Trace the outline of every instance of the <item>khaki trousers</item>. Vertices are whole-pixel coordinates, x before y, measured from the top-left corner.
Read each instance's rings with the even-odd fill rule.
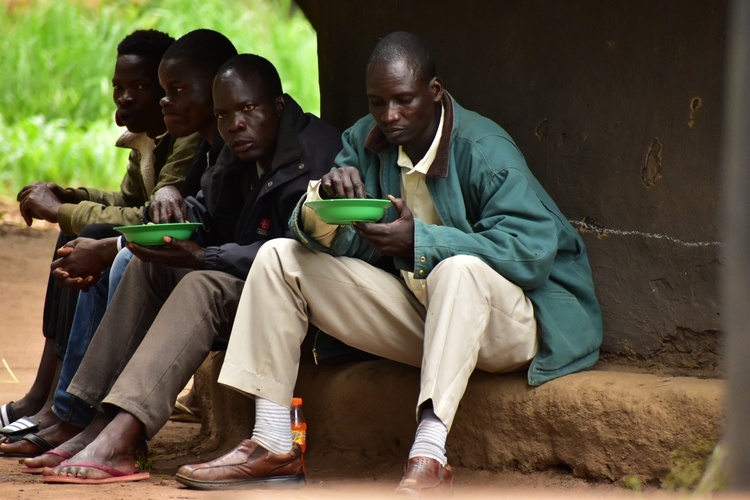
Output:
[[[456,256],[441,262],[427,278],[427,308],[419,302],[399,278],[359,260],[311,251],[295,240],[280,239],[267,242],[257,255],[243,290],[219,382],[245,392],[289,407],[298,371],[301,343],[308,329],[308,322],[349,345],[380,356],[421,368],[421,389],[417,406],[431,399],[435,413],[449,429],[471,374],[475,368],[490,372],[506,372],[525,368],[537,351],[537,336],[532,304],[519,288],[495,272],[474,256]]]

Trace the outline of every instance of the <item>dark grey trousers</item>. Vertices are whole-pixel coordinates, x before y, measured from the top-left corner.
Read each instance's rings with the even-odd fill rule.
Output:
[[[170,268],[134,258],[129,265],[78,370],[67,391],[100,410],[112,405],[133,415],[145,425],[147,439],[153,437],[166,422],[173,410],[177,396],[207,356],[215,339],[228,338],[245,281],[223,272]]]

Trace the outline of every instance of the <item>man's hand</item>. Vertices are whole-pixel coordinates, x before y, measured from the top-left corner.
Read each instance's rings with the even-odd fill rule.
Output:
[[[153,201],[149,204],[149,215],[152,221],[156,223],[163,223],[172,221],[183,222],[187,219],[187,208],[183,198],[179,190],[173,186],[164,186],[155,193]]]
[[[51,267],[52,275],[60,286],[80,290],[86,290],[99,280],[103,272],[112,262],[117,251],[116,237],[99,240],[79,237],[69,242],[58,250],[59,259],[52,262]]]
[[[318,191],[322,198],[366,198],[364,185],[361,179],[359,170],[354,167],[343,167],[333,170],[325,175],[321,178],[320,187],[323,189]]]
[[[21,202],[25,198],[27,194],[35,188],[47,188],[63,203],[75,203],[75,194],[73,189],[69,188],[63,188],[55,183],[36,181],[28,185],[23,187],[17,196],[17,201]]]
[[[414,253],[414,220],[413,215],[403,200],[388,194],[388,198],[397,209],[400,217],[391,223],[371,223],[357,222],[353,224],[359,235],[367,241],[380,253],[387,256],[408,258],[413,259]]]
[[[62,203],[75,201],[74,195],[72,190],[62,188],[54,183],[34,182],[21,189],[17,196],[17,200],[20,204],[20,211],[23,218],[27,225],[31,226],[33,222],[33,218],[39,218],[54,223],[58,221],[57,214]]]
[[[64,288],[68,288],[85,292],[98,281],[101,276],[88,276],[84,278],[80,277],[72,277],[62,268],[57,268],[52,270],[51,274],[58,284],[60,286]]]
[[[195,242],[178,240],[165,236],[163,239],[165,245],[161,247],[148,247],[137,245],[132,243],[128,243],[127,247],[132,253],[143,261],[156,263],[167,266],[181,268],[200,269],[204,269],[204,263],[205,249]]]

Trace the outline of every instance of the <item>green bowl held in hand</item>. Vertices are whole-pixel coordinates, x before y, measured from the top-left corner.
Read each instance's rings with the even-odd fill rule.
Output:
[[[168,236],[178,240],[187,240],[191,238],[197,228],[201,226],[201,223],[196,223],[188,222],[186,223],[170,223],[122,226],[113,228],[118,232],[122,233],[127,241],[145,246],[164,246],[163,237]]]
[[[318,200],[306,202],[307,206],[314,210],[320,219],[327,224],[334,224],[343,225],[350,224],[354,222],[376,222],[383,218],[386,209],[392,205],[390,200],[384,199],[345,198],[339,199]]]

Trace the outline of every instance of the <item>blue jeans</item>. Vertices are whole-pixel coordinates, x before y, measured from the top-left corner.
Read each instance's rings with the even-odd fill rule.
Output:
[[[128,264],[134,255],[127,248],[123,248],[117,255],[110,269],[109,280],[109,293],[107,299],[107,305],[109,305],[123,275]]]
[[[62,420],[78,427],[86,427],[92,421],[96,414],[96,410],[78,398],[68,393],[67,389],[77,370],[99,325],[108,305],[133,254],[128,249],[123,249],[118,255],[109,270],[105,270],[103,277],[86,292],[80,293],[63,362],[58,384],[55,391],[52,410]]]

